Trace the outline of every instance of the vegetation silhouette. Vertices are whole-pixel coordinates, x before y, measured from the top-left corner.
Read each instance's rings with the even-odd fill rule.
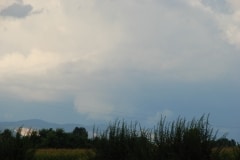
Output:
[[[180,160],[222,160],[226,159],[231,160],[240,160],[240,145],[233,140],[229,140],[225,137],[217,138],[217,132],[209,124],[209,115],[204,115],[198,119],[193,118],[190,122],[180,117],[176,120],[171,122],[167,122],[165,117],[161,117],[158,123],[151,129],[142,127],[140,123],[136,122],[127,123],[125,120],[115,120],[114,122],[110,122],[108,126],[104,131],[97,128],[93,127],[93,137],[89,138],[86,129],[82,127],[77,127],[71,132],[66,132],[62,129],[42,129],[38,131],[30,132],[25,136],[20,135],[21,126],[15,135],[13,131],[6,129],[0,133],[0,160],[29,160],[52,159],[82,159],[86,160],[90,159],[99,160]]]

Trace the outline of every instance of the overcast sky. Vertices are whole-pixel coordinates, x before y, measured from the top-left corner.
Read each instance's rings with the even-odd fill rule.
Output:
[[[0,0],[0,121],[11,121],[35,118],[58,123],[80,123],[85,124],[106,123],[117,118],[138,121],[147,126],[154,126],[163,114],[169,121],[174,120],[179,116],[189,119],[197,118],[204,114],[210,114],[210,122],[213,127],[220,130],[221,134],[227,132],[228,136],[240,140],[240,52],[240,0],[66,0]]]

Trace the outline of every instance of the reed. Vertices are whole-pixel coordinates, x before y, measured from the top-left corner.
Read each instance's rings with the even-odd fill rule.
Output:
[[[160,121],[154,129],[154,141],[157,146],[157,157],[160,159],[180,159],[184,160],[188,159],[201,160],[210,159],[211,155],[211,150],[213,146],[213,142],[216,138],[216,134],[210,126],[208,120],[208,116],[203,115],[199,120],[193,119],[188,122],[183,118],[179,118],[175,121],[171,122],[166,122],[165,117],[161,117]]]
[[[148,129],[144,128],[137,122],[128,124],[123,120],[117,120],[109,124],[108,128],[105,131],[96,133],[98,136],[94,138],[93,142],[95,147],[96,153],[96,159],[103,160],[129,160],[133,159],[144,160],[146,159],[151,160],[193,160],[208,160],[211,158],[211,154],[217,132],[214,131],[209,124],[208,120],[209,116],[204,115],[198,119],[193,119],[190,121],[186,121],[186,119],[180,117],[175,121],[171,122],[167,122],[165,117],[161,117],[157,125],[152,129]]]
[[[117,120],[112,123],[109,124],[108,128],[104,131],[100,133],[98,133],[99,136],[94,138],[94,144],[96,151],[96,159],[105,159],[103,160],[112,159],[116,160],[129,159],[127,160],[136,159],[149,159],[151,155],[149,150],[153,149],[152,148],[152,144],[150,140],[151,138],[151,133],[148,129],[142,128],[138,122],[128,124],[124,121]]]

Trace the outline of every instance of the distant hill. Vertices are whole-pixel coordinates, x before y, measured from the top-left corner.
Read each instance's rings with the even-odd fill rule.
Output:
[[[12,122],[0,122],[0,130],[9,129],[14,129],[19,127],[23,127],[37,129],[44,129],[42,128],[48,129],[50,128],[55,129],[59,128],[64,129],[65,132],[71,132],[76,127],[83,127],[87,130],[91,132],[92,130],[92,126],[85,126],[81,124],[61,124],[53,123],[37,119],[30,119],[28,120],[24,120]]]

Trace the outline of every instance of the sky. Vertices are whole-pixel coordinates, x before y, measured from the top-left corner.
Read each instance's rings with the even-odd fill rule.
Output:
[[[209,114],[209,124],[222,134],[227,133],[227,137],[233,138],[240,141],[240,71],[240,0],[234,0],[98,0],[0,0],[0,121],[13,121],[29,119],[39,119],[59,123],[73,123],[90,124],[107,123],[117,118],[132,121],[137,121],[146,126],[155,126],[162,116],[166,116],[169,121],[176,120],[179,116],[187,119],[198,118],[205,114]]]

